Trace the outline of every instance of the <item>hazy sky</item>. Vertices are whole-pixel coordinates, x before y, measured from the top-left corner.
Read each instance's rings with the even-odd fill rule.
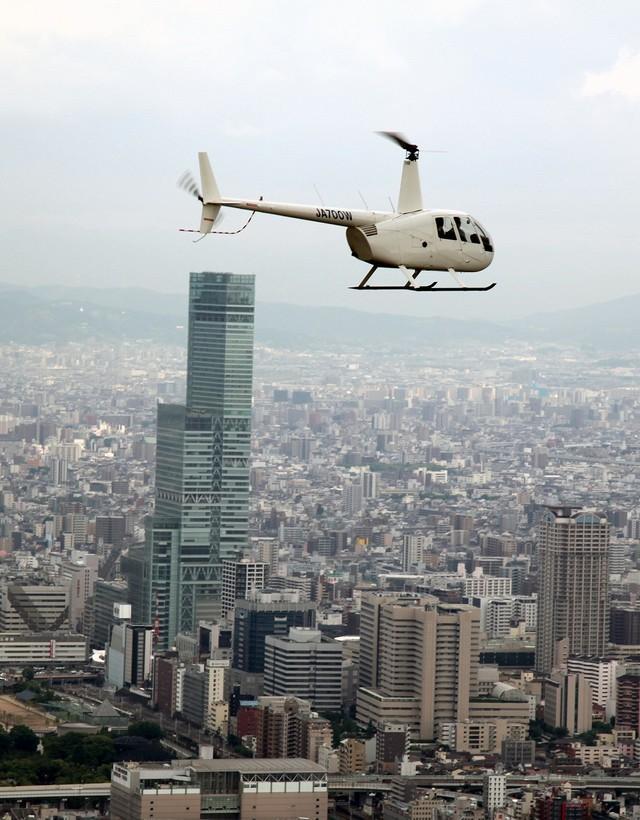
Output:
[[[1,224],[2,282],[150,286],[167,292],[185,289],[188,270],[227,270],[256,273],[261,300],[350,306],[367,310],[496,318],[595,302],[640,291],[638,249],[640,217],[640,9],[637,0],[527,0],[445,0],[441,2],[287,2],[188,2],[3,1],[0,31]],[[195,245],[176,229],[199,224],[199,204],[175,188],[176,179],[187,168],[197,169],[196,151],[209,150],[223,195],[318,203],[315,185],[327,205],[360,207],[359,189],[372,208],[387,209],[389,195],[396,199],[403,152],[371,133],[377,129],[402,130],[420,145],[449,151],[420,158],[425,205],[469,210],[485,224],[496,242],[496,261],[477,281],[498,281],[498,287],[486,294],[355,293],[347,289],[365,273],[365,265],[350,257],[343,229],[261,215],[238,237],[210,237]],[[227,212],[225,230],[241,225],[245,214]]]

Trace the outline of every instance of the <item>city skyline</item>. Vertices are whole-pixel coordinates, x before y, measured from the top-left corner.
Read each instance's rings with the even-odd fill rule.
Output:
[[[93,8],[70,2],[64,16],[25,3],[7,13],[2,38],[5,68],[14,75],[3,91],[7,203],[1,214],[6,280],[40,283],[151,285],[173,292],[183,270],[213,268],[256,273],[259,300],[337,305],[422,315],[513,317],[545,309],[551,300],[580,305],[639,292],[627,236],[640,202],[631,181],[638,169],[639,42],[626,21],[635,17],[635,4],[625,0],[613,14],[596,2],[536,3],[516,9],[508,2],[462,0],[452,4],[377,6],[375,15],[335,4],[309,9],[285,2],[270,14],[253,4],[249,15],[217,3],[208,6],[160,4],[150,17],[141,2],[129,4],[125,12],[112,2]],[[348,290],[362,266],[346,257],[343,231],[258,217],[240,237],[214,237],[194,246],[176,229],[196,226],[198,205],[175,189],[176,178],[195,163],[197,150],[208,150],[217,169],[222,193],[354,207],[362,195],[371,207],[385,208],[398,195],[398,153],[371,132],[386,128],[403,130],[421,146],[448,150],[448,154],[424,154],[421,160],[425,203],[471,211],[490,227],[497,248],[492,272],[499,286],[479,298],[396,294],[374,302]],[[44,189],[56,205],[44,222],[33,204],[34,192]],[[204,70],[216,76],[213,90],[203,98],[195,79]],[[243,222],[229,214],[223,230],[233,230]],[[361,89],[355,104],[351,88]]]

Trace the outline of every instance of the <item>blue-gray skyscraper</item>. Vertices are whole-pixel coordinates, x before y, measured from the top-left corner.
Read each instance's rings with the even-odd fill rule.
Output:
[[[135,617],[156,625],[158,649],[169,647],[176,633],[193,631],[199,619],[218,616],[221,604],[221,560],[236,557],[246,548],[248,537],[249,479],[254,323],[254,276],[203,272],[190,275],[189,308],[189,328],[186,405],[158,405],[155,514],[148,521],[144,553],[126,563]]]

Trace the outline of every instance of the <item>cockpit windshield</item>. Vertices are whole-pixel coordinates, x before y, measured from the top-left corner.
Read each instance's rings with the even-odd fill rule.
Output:
[[[485,251],[492,252],[493,250],[491,243],[488,236],[484,231],[474,220],[467,216],[462,217],[456,216],[454,219],[461,241],[480,245],[481,243]]]

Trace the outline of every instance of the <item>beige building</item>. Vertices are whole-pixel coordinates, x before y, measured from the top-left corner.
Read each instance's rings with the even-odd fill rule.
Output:
[[[570,735],[579,734],[592,729],[592,694],[591,687],[587,679],[583,675],[571,674],[556,672],[544,681],[544,721],[548,726],[565,728]]]
[[[174,761],[169,765],[155,764],[119,763],[113,765],[111,787],[111,820],[193,820],[218,813],[228,820],[291,820],[326,820],[328,811],[327,771],[322,766],[300,758],[286,759],[198,759]]]
[[[444,810],[446,805],[444,800],[437,798],[435,790],[430,790],[407,803],[394,799],[385,800],[383,806],[383,820],[437,820],[440,816],[440,811]]]
[[[539,581],[536,669],[539,674],[548,675],[554,670],[554,658],[558,642],[567,640],[566,653],[571,656],[592,657],[606,656],[609,622],[608,591],[608,559],[610,530],[607,518],[603,514],[561,507],[547,508],[540,518],[538,531]]]
[[[366,772],[366,750],[364,741],[354,738],[346,738],[341,741],[338,749],[339,759],[339,772],[342,774],[358,774]]]
[[[475,754],[500,754],[503,740],[525,741],[528,736],[528,725],[521,723],[515,723],[500,718],[490,721],[468,721],[453,723],[442,723],[439,728],[438,741],[454,751]]]
[[[414,596],[370,593],[363,596],[361,612],[361,643],[357,719],[360,725],[394,723],[408,724],[413,735],[423,739],[435,739],[440,722],[463,721],[469,719],[469,702],[477,693],[479,646],[479,610],[467,605],[441,603],[432,596]]]
[[[186,767],[176,768],[163,767],[133,763],[113,764],[111,779],[110,820],[145,820],[152,817],[156,820],[192,820],[200,817],[201,807],[200,786],[192,783],[190,775]]]

